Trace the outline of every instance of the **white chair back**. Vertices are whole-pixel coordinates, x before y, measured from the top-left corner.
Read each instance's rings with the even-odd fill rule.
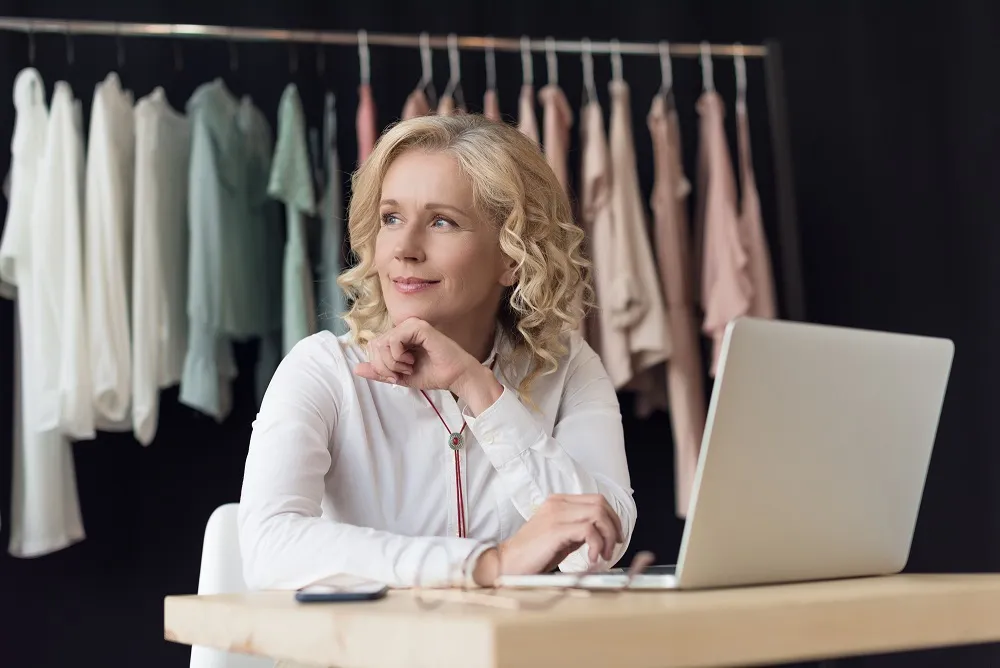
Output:
[[[199,595],[247,592],[243,571],[237,529],[238,503],[230,503],[218,507],[208,519],[204,536],[198,591]],[[274,668],[273,660],[198,646],[192,646],[190,668]]]

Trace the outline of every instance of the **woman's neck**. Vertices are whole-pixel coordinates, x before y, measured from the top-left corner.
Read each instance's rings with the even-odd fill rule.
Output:
[[[496,320],[492,319],[481,324],[465,322],[451,326],[444,324],[436,327],[440,332],[454,341],[480,362],[485,362],[492,352],[496,335]]]

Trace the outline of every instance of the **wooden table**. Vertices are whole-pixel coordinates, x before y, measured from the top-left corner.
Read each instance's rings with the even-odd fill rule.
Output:
[[[658,668],[757,665],[1000,641],[1000,575],[907,575],[839,581],[695,592],[654,592],[604,593],[565,597],[546,609],[505,609],[470,603],[444,602],[428,612],[410,591],[396,591],[376,603],[297,604],[290,592],[263,592],[238,595],[172,596],[165,599],[165,639],[172,641],[258,655],[317,667],[374,667],[481,668],[505,666],[642,667]],[[503,591],[500,595],[534,601],[552,593]]]

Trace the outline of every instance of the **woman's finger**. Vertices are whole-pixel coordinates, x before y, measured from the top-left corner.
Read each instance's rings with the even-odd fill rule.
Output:
[[[389,341],[385,341],[379,346],[378,350],[383,366],[388,370],[389,374],[395,378],[399,374],[405,374],[409,375],[412,371],[412,366],[402,362],[398,362],[394,357],[391,351]]]
[[[600,507],[603,513],[607,516],[614,526],[614,535],[616,538],[616,542],[624,543],[624,534],[620,518],[605,497],[601,494],[564,494],[552,496],[554,500],[561,501],[576,507],[588,507],[593,508]]]
[[[379,377],[378,379],[384,382],[395,382],[396,379],[394,373],[385,364],[380,347],[380,342],[374,341],[369,344],[369,361],[375,372]]]
[[[412,367],[415,362],[415,357],[413,353],[408,351],[400,340],[395,337],[390,337],[389,342],[389,350],[392,357],[396,362],[402,365],[409,370],[403,373],[412,373]]]

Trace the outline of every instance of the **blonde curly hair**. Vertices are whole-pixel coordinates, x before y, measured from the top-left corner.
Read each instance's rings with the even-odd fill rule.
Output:
[[[352,176],[352,194],[348,214],[349,239],[356,263],[337,279],[352,304],[345,317],[355,342],[363,346],[392,326],[374,263],[375,241],[381,226],[380,207],[382,184],[390,165],[406,151],[443,151],[455,156],[463,173],[470,179],[478,212],[498,227],[500,250],[516,263],[514,285],[504,292],[499,318],[502,331],[514,345],[514,352],[523,351],[530,357],[528,372],[516,390],[526,396],[534,379],[554,371],[567,349],[564,334],[580,326],[593,293],[590,283],[590,265],[583,252],[584,233],[574,222],[569,199],[536,144],[512,126],[474,114],[424,116],[397,123],[386,130],[365,162]],[[500,359],[501,364],[514,361]]]

